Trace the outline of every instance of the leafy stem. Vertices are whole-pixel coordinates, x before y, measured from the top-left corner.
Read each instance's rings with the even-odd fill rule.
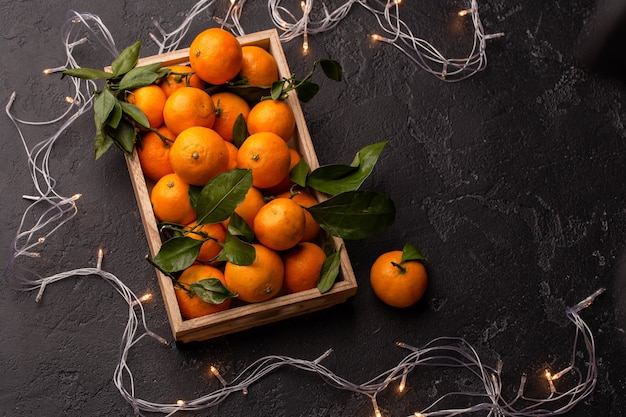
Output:
[[[310,101],[319,90],[319,86],[313,82],[309,81],[314,74],[316,68],[319,64],[325,75],[330,79],[339,82],[342,78],[342,68],[338,62],[330,59],[319,59],[314,62],[311,70],[303,79],[299,80],[293,76],[289,78],[284,78],[273,83],[270,90],[270,96],[265,96],[260,99],[267,99],[282,100],[286,98],[289,91],[296,90],[299,99],[304,102]]]

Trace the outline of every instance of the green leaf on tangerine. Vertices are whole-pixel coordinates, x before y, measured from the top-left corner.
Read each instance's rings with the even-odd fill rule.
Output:
[[[113,128],[117,128],[122,118],[123,114],[122,108],[120,102],[116,98],[115,103],[115,104],[113,108],[108,117],[107,122],[108,125]]]
[[[105,128],[105,130],[109,136],[111,136],[120,149],[127,154],[132,154],[133,148],[136,138],[136,133],[135,129],[129,122],[125,120],[121,120],[119,124],[115,129],[111,128]]]
[[[426,259],[419,249],[411,243],[406,243],[402,251],[401,263],[409,261],[422,261],[426,260]]]
[[[324,293],[330,290],[333,286],[339,274],[341,260],[340,255],[343,245],[339,249],[339,250],[333,253],[326,258],[323,263],[320,273],[320,278],[317,287],[320,293]]]
[[[74,68],[63,71],[63,76],[67,75],[70,76],[87,80],[107,79],[111,78],[114,74],[100,70],[88,68]]]
[[[136,105],[123,101],[119,101],[123,112],[142,127],[147,128],[151,128],[148,120],[144,113]]]
[[[238,237],[230,234],[227,234],[222,250],[215,260],[218,261],[227,261],[237,265],[249,265],[253,263],[256,258],[256,249],[250,244],[245,242]]]
[[[336,164],[325,165],[319,167],[309,174],[307,181],[307,185],[317,190],[330,195],[336,195],[348,191],[357,190],[372,172],[382,151],[388,142],[379,142],[362,148],[355,156],[350,165]]]
[[[241,145],[247,138],[249,134],[247,127],[246,121],[242,114],[239,114],[237,118],[233,127],[233,143],[238,149]]]
[[[300,101],[305,102],[309,101],[318,93],[320,88],[319,85],[309,81],[302,81],[296,88],[297,95]]]
[[[129,90],[153,84],[156,80],[160,78],[158,71],[160,69],[161,63],[157,62],[146,66],[136,67],[127,72],[120,81],[119,86],[119,90]]]
[[[238,294],[232,291],[228,288],[217,278],[205,278],[191,284],[189,286],[192,292],[206,302],[212,304],[220,304],[229,299],[235,298]]]
[[[105,154],[114,143],[113,139],[105,133],[100,129],[96,133],[94,141],[95,155],[95,159],[98,160],[101,156]]]
[[[320,59],[319,62],[322,69],[326,76],[330,79],[339,82],[342,78],[342,68],[340,64],[336,61],[329,59]]]
[[[302,158],[290,171],[289,175],[291,180],[298,185],[303,187],[306,185],[307,177],[310,168],[306,161]]]
[[[321,228],[333,235],[346,239],[361,239],[370,237],[388,228],[395,219],[395,206],[392,200],[384,194],[373,191],[358,190],[345,192],[332,197],[327,200],[305,209],[310,212],[315,220],[319,223]]]
[[[251,227],[240,215],[235,212],[233,212],[228,223],[227,229],[230,234],[241,238],[250,244],[254,237],[254,233]]]
[[[117,100],[113,94],[107,89],[102,90],[102,91],[95,93],[94,104],[94,120],[96,124],[97,128],[101,128],[106,122],[114,108],[116,104]]]
[[[197,203],[197,216],[199,224],[217,223],[225,220],[230,217],[236,207],[244,200],[245,196],[252,184],[252,174],[251,170],[241,169],[235,169],[219,175],[208,182],[203,188]]]
[[[184,236],[177,236],[165,241],[157,254],[154,258],[154,263],[162,270],[166,272],[174,272],[181,271],[192,265],[195,261],[199,253],[201,247],[204,241]]]
[[[274,81],[272,84],[270,92],[271,98],[274,100],[278,100],[282,97],[284,89],[284,83],[283,79],[278,81]]]
[[[141,45],[141,41],[137,41],[122,51],[114,61],[112,62],[111,67],[113,72],[113,76],[117,77],[127,73],[129,71],[137,64],[139,56]]]

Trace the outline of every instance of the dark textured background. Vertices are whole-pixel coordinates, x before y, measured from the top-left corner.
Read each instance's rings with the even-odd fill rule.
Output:
[[[597,338],[598,384],[593,394],[567,415],[574,417],[626,415],[626,307],[623,264],[626,229],[625,183],[626,91],[619,77],[587,72],[577,61],[583,43],[600,24],[594,23],[596,4],[592,1],[489,0],[479,3],[486,32],[506,32],[506,37],[488,42],[488,69],[456,85],[444,83],[423,72],[391,46],[372,43],[365,37],[377,27],[373,17],[357,6],[336,29],[310,38],[310,55],[302,57],[299,40],[283,45],[292,71],[304,75],[315,58],[330,57],[340,61],[346,74],[343,83],[322,81],[322,92],[303,108],[321,163],[348,162],[359,148],[384,139],[390,142],[366,187],[389,193],[398,207],[396,224],[380,236],[346,245],[360,285],[357,296],[349,302],[325,311],[200,343],[162,347],[146,340],[130,353],[138,397],[162,403],[199,396],[219,387],[206,368],[215,363],[228,380],[261,355],[278,354],[313,359],[330,347],[335,352],[323,363],[352,382],[364,382],[395,364],[406,353],[393,346],[397,340],[419,346],[438,336],[464,336],[493,366],[498,358],[504,360],[505,396],[514,397],[521,373],[528,373],[529,385],[539,396],[548,395],[542,369],[563,369],[570,360],[573,329],[563,311],[602,286],[608,289],[583,315]],[[111,382],[126,316],[126,305],[106,282],[90,277],[66,280],[50,286],[38,305],[34,293],[19,293],[0,283],[0,414],[4,416],[120,416],[133,414]],[[124,161],[117,151],[93,162],[93,123],[90,113],[74,123],[53,149],[51,169],[64,196],[82,192],[78,216],[44,245],[43,259],[30,265],[44,275],[95,264],[97,247],[106,248],[103,268],[117,275],[140,295],[149,289],[158,297],[146,306],[148,325],[157,333],[169,336],[169,328],[154,274],[143,258],[148,249]],[[60,30],[69,9],[97,13],[112,32],[119,49],[143,39],[143,55],[155,54],[156,48],[149,38],[153,17],[172,30],[194,2],[57,0],[43,3],[34,1],[0,2],[1,102],[6,104],[12,91],[18,92],[13,111],[22,118],[46,120],[59,113],[70,85],[57,76],[41,77],[42,69],[64,64]],[[314,376],[284,369],[252,387],[247,398],[235,396],[201,415],[360,416],[373,414],[369,399],[330,388]],[[407,241],[417,244],[428,258],[430,285],[424,300],[410,310],[394,310],[375,299],[367,283],[370,264],[383,251],[401,248]],[[1,262],[6,264],[6,250],[27,204],[20,196],[34,193],[28,173],[24,151],[7,116],[0,114],[2,151]],[[417,35],[433,41],[445,54],[461,56],[467,49],[467,23],[459,23],[454,13],[467,5],[461,1],[405,1],[400,14]],[[403,400],[391,391],[379,400],[386,416],[408,415],[441,395],[470,383],[452,372],[422,371],[408,381],[416,386]],[[247,2],[242,25],[249,32],[272,27],[263,2]],[[84,66],[102,67],[112,60],[93,43],[76,51]],[[188,46],[192,35],[212,23],[206,13],[195,22],[183,46]],[[30,146],[55,129],[27,128]],[[225,3],[211,9],[223,17]]]

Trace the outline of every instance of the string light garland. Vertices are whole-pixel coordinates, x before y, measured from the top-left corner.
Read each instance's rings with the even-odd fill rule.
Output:
[[[502,32],[486,34],[480,18],[477,0],[469,0],[469,8],[458,11],[458,17],[471,17],[473,28],[473,37],[472,46],[466,56],[459,58],[447,58],[431,43],[415,35],[410,28],[400,17],[400,7],[403,0],[388,0],[384,2],[377,0],[347,0],[331,12],[324,1],[300,0],[299,7],[293,5],[299,2],[283,0],[268,0],[267,7],[270,18],[280,33],[280,40],[287,43],[302,36],[302,50],[304,55],[309,52],[309,36],[329,31],[336,27],[343,19],[347,17],[353,6],[359,6],[373,15],[382,34],[374,33],[369,35],[371,40],[391,45],[399,50],[420,68],[442,80],[452,82],[463,80],[485,69],[487,64],[486,41],[504,36]],[[154,23],[163,39],[159,39],[153,34],[149,34],[159,47],[159,53],[168,52],[177,48],[190,26],[193,19],[214,4],[216,0],[201,0],[188,12],[181,26],[168,34],[155,19]],[[240,20],[247,0],[229,0],[229,6],[224,18],[213,17],[216,22],[239,36],[246,34]],[[313,9],[319,9],[321,4],[321,13],[313,13]]]
[[[516,395],[511,401],[504,398],[502,378],[503,363],[499,362],[495,367],[485,364],[476,350],[465,339],[454,337],[440,337],[419,348],[399,341],[396,346],[408,352],[396,365],[364,383],[354,383],[338,375],[321,363],[332,353],[331,348],[315,359],[309,360],[276,355],[265,356],[253,362],[230,381],[213,365],[208,370],[220,381],[221,388],[195,399],[179,399],[172,403],[155,403],[136,397],[132,371],[127,360],[131,349],[147,336],[164,345],[169,341],[150,330],[146,323],[143,303],[151,300],[151,293],[139,297],[114,275],[102,269],[104,250],[98,249],[96,266],[76,269],[43,277],[32,271],[17,265],[16,261],[23,257],[35,262],[42,256],[37,247],[47,241],[52,234],[76,215],[79,192],[67,198],[55,191],[57,184],[49,169],[51,150],[56,142],[73,122],[92,107],[94,83],[67,76],[72,83],[73,95],[66,100],[68,107],[57,117],[50,121],[41,122],[21,120],[11,110],[17,94],[12,94],[5,111],[16,128],[27,155],[29,170],[37,194],[22,196],[32,203],[25,211],[12,244],[13,251],[5,272],[8,279],[18,290],[37,291],[35,301],[40,302],[48,285],[69,278],[99,277],[111,285],[128,305],[128,318],[123,334],[113,381],[121,396],[130,404],[136,415],[155,413],[171,416],[179,412],[204,410],[218,405],[234,394],[247,395],[250,387],[279,369],[286,367],[318,375],[323,382],[337,389],[360,394],[370,399],[375,417],[386,415],[378,402],[378,396],[392,385],[401,393],[406,392],[410,374],[419,368],[448,368],[467,373],[478,381],[481,389],[471,392],[452,392],[444,394],[428,405],[417,406],[413,417],[454,416],[467,413],[486,412],[489,416],[532,417],[548,417],[566,413],[594,391],[597,379],[594,335],[579,314],[605,290],[601,289],[566,310],[565,314],[576,329],[570,363],[556,374],[547,369],[544,375],[549,393],[545,398],[530,398],[525,395],[528,376],[522,375]],[[464,79],[485,67],[485,41],[501,34],[485,35],[480,24],[477,2],[471,0],[469,9],[462,11],[459,15],[471,15],[476,29],[474,47],[468,58],[457,60],[445,59],[426,43],[416,40],[398,16],[399,0],[385,3],[375,2],[376,7],[364,1],[349,1],[331,13],[323,3],[324,18],[317,21],[311,18],[314,0],[306,0],[301,3],[302,16],[298,18],[277,0],[269,0],[268,5],[273,20],[283,32],[283,42],[302,36],[304,45],[308,45],[308,36],[334,27],[345,17],[354,3],[372,11],[387,37],[376,35],[377,40],[392,44],[405,52],[414,50],[413,61],[440,78],[449,81]],[[117,49],[109,32],[97,16],[86,13],[71,12],[62,32],[67,61],[64,66],[43,70],[46,75],[80,66],[73,58],[73,49],[88,39],[76,34],[79,27],[95,36],[112,56],[117,56]],[[155,22],[163,40],[151,35],[162,53],[177,48],[194,17],[208,9],[216,0],[197,2],[178,29],[168,34]],[[62,122],[57,132],[29,148],[19,125],[49,125]],[[216,19],[242,35],[240,19],[244,1],[231,1],[224,19]],[[575,377],[573,386],[563,389],[559,380],[566,375]],[[456,399],[464,399],[467,406],[458,408]],[[34,213],[41,204],[45,208],[38,218]],[[584,346],[585,357],[578,355],[581,342]],[[28,226],[26,219],[35,216],[34,224]]]

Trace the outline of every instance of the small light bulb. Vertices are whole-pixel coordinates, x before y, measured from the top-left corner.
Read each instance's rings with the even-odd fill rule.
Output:
[[[473,9],[466,9],[458,12],[458,16],[462,17],[467,15],[473,12]]]
[[[300,4],[302,10],[305,11],[306,7],[306,3],[305,1],[301,1]]]
[[[303,52],[304,55],[308,54],[308,53],[309,48],[308,41],[304,41],[302,46]]]
[[[75,201],[79,199],[82,195],[81,193],[76,193],[78,194],[74,194],[70,199],[71,201]]]
[[[48,75],[54,72],[52,69],[48,68],[49,69],[44,69],[43,72],[44,75]]]
[[[104,252],[102,248],[99,248],[98,250],[97,261],[97,265],[96,267],[99,271],[101,268],[102,262],[104,254]]]
[[[376,41],[380,41],[381,39],[380,35],[376,34],[373,34],[370,36],[372,40]]]
[[[181,399],[177,400],[176,404],[180,407],[184,406],[185,405],[185,401]]]
[[[76,101],[71,97],[69,96],[66,96],[65,99],[66,102],[72,104]]]
[[[545,372],[545,376],[547,380],[551,381],[552,379],[552,375],[549,370],[546,369]]]
[[[210,368],[211,373],[220,381],[223,386],[226,386],[227,384],[227,383],[221,375],[216,367],[212,366]]]
[[[44,236],[38,238],[38,243],[44,243],[46,239]]]
[[[415,412],[414,415],[416,417],[425,417],[424,414],[423,414],[419,412]]]

